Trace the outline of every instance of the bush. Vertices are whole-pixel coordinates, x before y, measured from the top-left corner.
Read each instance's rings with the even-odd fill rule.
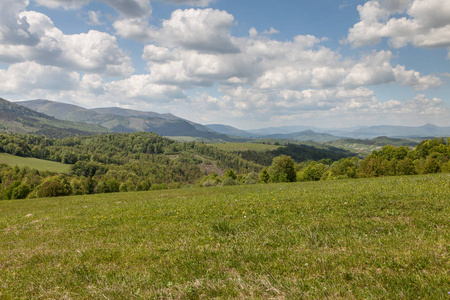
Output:
[[[222,186],[231,186],[236,185],[236,181],[232,178],[230,177],[228,177],[224,179],[222,183]]]
[[[38,190],[37,195],[39,197],[51,197],[66,196],[70,194],[70,190],[66,185],[61,182],[57,181],[47,181],[42,184]]]

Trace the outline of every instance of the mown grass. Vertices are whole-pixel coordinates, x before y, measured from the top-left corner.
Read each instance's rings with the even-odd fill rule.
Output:
[[[450,221],[450,174],[322,182],[243,186],[94,195],[47,199],[0,201],[0,298],[105,299],[241,299],[245,298],[258,299],[448,299],[450,290]]]
[[[271,145],[258,143],[220,143],[216,144],[212,144],[214,146],[221,150],[226,151],[245,151],[249,150],[258,151],[272,151],[284,146],[275,145]]]
[[[16,156],[6,153],[0,153],[0,163],[4,163],[13,166],[17,165],[19,168],[27,167],[41,171],[48,171],[60,173],[69,173],[71,165],[56,162],[39,159],[27,157],[22,157]]]

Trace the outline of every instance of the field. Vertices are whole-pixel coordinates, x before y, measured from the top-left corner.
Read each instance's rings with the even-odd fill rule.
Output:
[[[249,150],[256,151],[271,151],[276,150],[281,147],[283,147],[284,146],[274,145],[270,145],[258,143],[220,143],[216,144],[212,144],[212,146],[214,146],[220,149],[220,150],[229,151],[245,151]]]
[[[448,299],[450,290],[450,174],[285,184],[277,184],[93,195],[46,199],[0,201],[0,299],[6,299],[228,299],[319,299]]]
[[[17,165],[19,168],[27,167],[41,171],[50,171],[60,173],[68,173],[70,169],[70,165],[66,164],[39,159],[26,157],[20,157],[5,153],[0,153],[0,163],[4,163],[13,166]]]

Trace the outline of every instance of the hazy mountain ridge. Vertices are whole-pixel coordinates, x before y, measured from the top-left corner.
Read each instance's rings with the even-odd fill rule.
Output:
[[[294,126],[272,127],[249,130],[242,130],[229,125],[215,124],[203,125],[177,117],[169,113],[162,114],[115,107],[87,109],[74,105],[39,99],[16,103],[23,106],[59,119],[64,120],[98,125],[116,132],[134,132],[141,131],[154,132],[161,135],[174,137],[185,136],[227,141],[240,140],[229,136],[239,137],[245,139],[261,138],[321,142],[329,142],[344,138],[371,139],[381,136],[396,138],[428,137],[443,137],[450,136],[450,127],[441,127],[430,124],[416,127],[412,126],[402,126],[388,125],[361,127],[357,127],[338,129],[334,128],[330,129],[307,126]]]
[[[63,121],[48,115],[14,103],[0,97],[0,132],[11,133],[22,133],[26,134],[30,133],[34,134],[43,135],[50,137],[59,138],[72,136],[76,136],[105,133],[109,131],[105,128],[88,124],[84,124],[68,121]]]
[[[153,132],[163,136],[188,136],[222,140],[234,140],[223,134],[218,133],[204,126],[175,116],[171,114],[160,114],[152,112],[146,112],[115,107],[87,109],[74,105],[39,99],[40,100],[34,100],[19,102],[16,103],[24,106],[60,119],[98,125],[106,128],[115,132],[120,132],[129,133],[141,131],[146,132]]]

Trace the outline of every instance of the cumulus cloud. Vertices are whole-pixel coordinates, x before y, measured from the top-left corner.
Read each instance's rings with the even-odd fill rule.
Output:
[[[21,44],[10,42],[6,38],[0,45],[0,60],[6,62],[12,62],[33,61],[42,65],[50,65],[67,68],[71,70],[99,73],[112,76],[117,76],[131,74],[134,70],[131,63],[131,59],[119,48],[116,38],[106,33],[92,30],[87,33],[68,35],[63,34],[62,31],[55,27],[52,21],[44,14],[32,11],[21,11],[16,14],[16,20],[26,20],[27,24],[28,32],[37,39],[37,43],[30,44],[25,42]],[[8,26],[10,23],[4,24],[1,27],[5,32],[14,34],[14,26],[11,32]]]
[[[20,15],[18,14],[28,6],[29,2],[28,0],[3,0],[0,4],[0,43],[12,45],[22,45],[35,46],[39,41],[39,37],[37,34],[30,31],[30,25],[26,16]]]
[[[361,60],[351,68],[351,70],[342,82],[343,85],[354,86],[373,85],[393,83],[395,82],[401,85],[407,86],[411,86],[416,90],[423,90],[438,87],[442,84],[440,78],[434,75],[421,76],[420,73],[413,70],[406,70],[405,66],[398,65],[393,68],[390,62],[393,54],[389,51],[381,51],[379,52],[374,52],[369,55],[363,56]]]
[[[27,93],[34,90],[70,90],[78,87],[79,79],[79,74],[76,72],[67,72],[60,68],[52,66],[43,66],[33,62],[22,62],[24,63],[13,64],[6,70],[0,70],[0,91],[7,93]]]
[[[439,0],[370,0],[363,5],[359,5],[358,9],[360,16],[360,21],[350,29],[346,40],[354,47],[358,47],[378,44],[383,38],[387,38],[392,46],[398,48],[403,47],[410,43],[415,46],[427,48],[450,47],[450,2]]]
[[[163,21],[161,28],[150,27],[145,19],[120,20],[116,21],[113,25],[119,35],[128,38],[132,38],[144,41],[156,41],[161,45],[168,47],[181,47],[206,52],[229,53],[238,52],[239,50],[229,32],[234,23],[234,17],[224,11],[209,9],[195,9],[177,10],[173,12],[170,19]]]

